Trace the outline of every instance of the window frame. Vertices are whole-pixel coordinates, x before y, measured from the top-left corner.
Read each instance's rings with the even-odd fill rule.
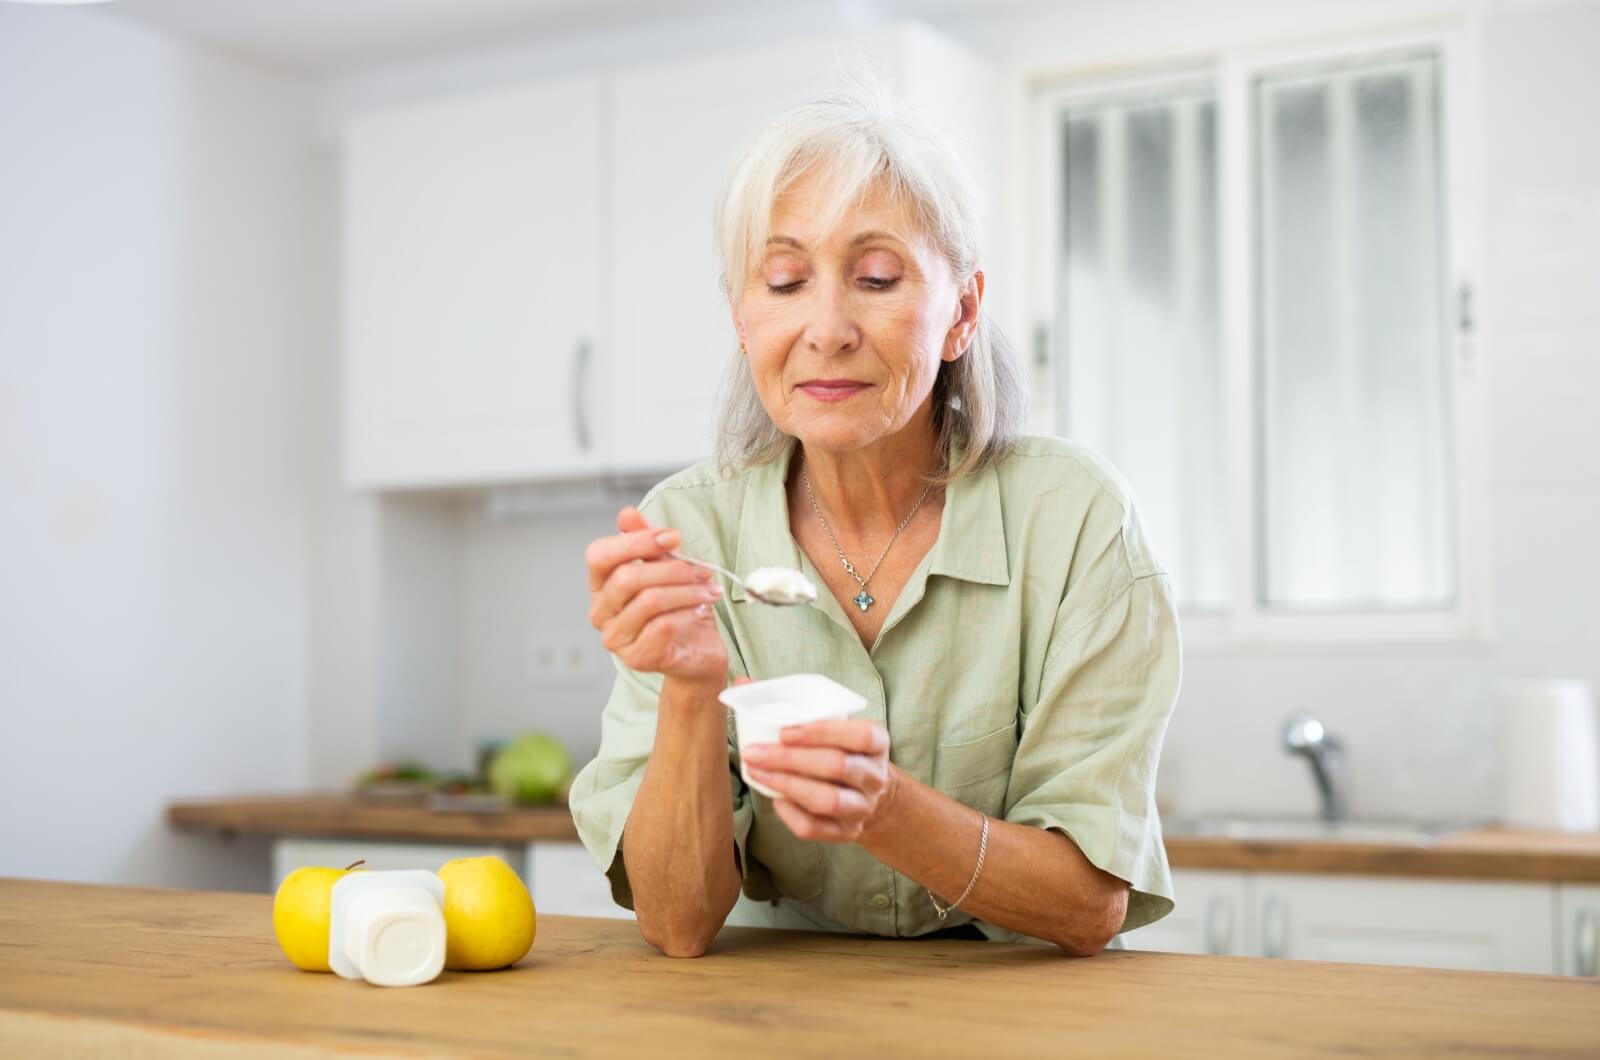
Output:
[[[1209,85],[1216,100],[1218,271],[1224,437],[1225,517],[1233,547],[1229,558],[1230,604],[1226,611],[1182,609],[1185,647],[1208,651],[1266,648],[1408,648],[1420,645],[1482,649],[1491,643],[1487,371],[1476,323],[1482,242],[1479,58],[1476,36],[1466,24],[1447,22],[1391,31],[1330,35],[1307,41],[1254,44],[1120,68],[1106,64],[1026,79],[1028,204],[1025,239],[1028,270],[1028,319],[1034,323],[1034,427],[1059,434],[1058,373],[1067,369],[1055,344],[1056,251],[1061,227],[1059,118],[1064,109]],[[1452,607],[1411,611],[1290,611],[1263,607],[1259,555],[1256,390],[1259,316],[1255,84],[1258,77],[1290,67],[1375,61],[1418,50],[1432,53],[1438,63],[1442,247],[1445,320],[1447,429],[1457,590]]]

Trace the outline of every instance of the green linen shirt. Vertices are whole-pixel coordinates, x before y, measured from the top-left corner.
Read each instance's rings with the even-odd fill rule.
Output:
[[[937,540],[914,572],[869,651],[826,589],[811,607],[772,608],[745,601],[737,586],[714,608],[734,676],[766,678],[801,672],[823,673],[867,697],[863,714],[889,729],[892,761],[911,777],[995,818],[1066,834],[1094,865],[1132,885],[1124,931],[1153,922],[1173,909],[1171,880],[1154,800],[1157,763],[1182,674],[1180,637],[1170,582],[1148,550],[1127,485],[1105,458],[1070,440],[1028,436],[995,465],[950,483]],[[958,912],[941,924],[922,885],[891,870],[858,845],[804,842],[741,780],[731,717],[728,740],[730,804],[745,897],[791,908],[804,922],[883,936],[914,936],[972,921],[989,938],[1014,940],[1022,937]],[[652,523],[680,531],[684,552],[742,573],[765,565],[798,568],[820,587],[822,580],[791,534],[785,484],[794,446],[777,460],[725,476],[707,463],[674,475],[652,490],[640,506]],[[632,671],[617,660],[618,677],[603,713],[600,750],[572,784],[570,803],[580,837],[610,881],[616,902],[633,908],[620,842],[653,745],[661,676]]]

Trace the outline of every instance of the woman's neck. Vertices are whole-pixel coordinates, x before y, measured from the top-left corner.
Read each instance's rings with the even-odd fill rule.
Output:
[[[901,430],[865,448],[831,453],[802,445],[801,461],[815,498],[836,534],[842,537],[877,539],[892,533],[923,495],[930,477],[942,470],[929,407],[925,407]]]

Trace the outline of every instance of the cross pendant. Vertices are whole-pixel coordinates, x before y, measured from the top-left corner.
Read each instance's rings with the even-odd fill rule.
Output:
[[[857,605],[860,610],[864,612],[876,601],[863,587],[856,597],[853,598],[853,602]]]

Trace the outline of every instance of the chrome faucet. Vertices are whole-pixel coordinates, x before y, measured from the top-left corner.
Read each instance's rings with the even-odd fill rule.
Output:
[[[1305,712],[1296,711],[1286,719],[1282,731],[1283,748],[1289,753],[1304,756],[1310,765],[1321,802],[1321,817],[1326,821],[1342,820],[1346,814],[1344,795],[1338,783],[1342,770],[1343,749],[1341,743],[1327,731],[1319,719]]]

